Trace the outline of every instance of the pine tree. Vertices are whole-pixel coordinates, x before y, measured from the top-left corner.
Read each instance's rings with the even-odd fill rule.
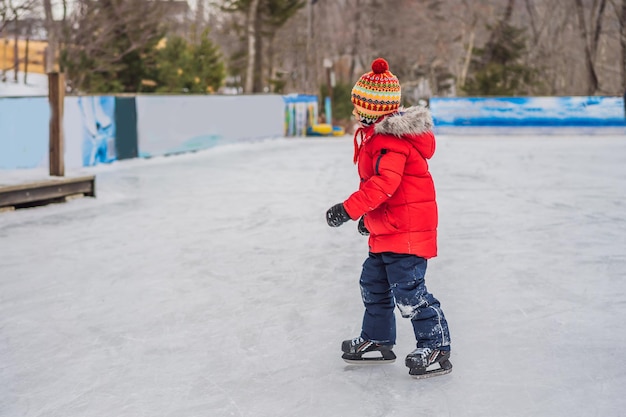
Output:
[[[225,68],[221,58],[218,47],[213,44],[210,40],[208,30],[204,30],[199,44],[192,49],[192,60],[191,71],[194,77],[194,83],[190,91],[195,92],[216,92],[223,82],[225,77]]]
[[[522,95],[528,95],[532,93],[532,89],[539,87],[536,70],[523,64],[522,59],[526,50],[526,41],[524,30],[515,27],[506,22],[502,22],[494,29],[490,28],[496,35],[482,48],[476,48],[470,67],[468,79],[462,89],[469,95],[499,96]]]
[[[225,77],[225,69],[218,49],[210,40],[208,36],[208,29],[202,33],[199,44],[195,45],[189,44],[183,37],[173,36],[168,38],[165,46],[158,51],[155,69],[151,77],[155,85],[155,91],[163,93],[208,93],[217,91]]]
[[[176,36],[172,36],[167,39],[164,47],[158,50],[156,61],[156,67],[155,72],[151,78],[156,85],[156,92],[180,93],[185,92],[186,87],[189,83],[190,74],[189,69],[191,65],[192,55],[188,44],[182,37]]]

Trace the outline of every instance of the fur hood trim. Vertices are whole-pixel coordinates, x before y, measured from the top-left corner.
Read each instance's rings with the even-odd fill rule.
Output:
[[[416,106],[405,109],[399,109],[399,111],[385,118],[380,122],[375,125],[375,133],[382,134],[386,134],[400,137],[404,135],[418,135],[433,130],[434,125],[432,117],[430,112],[427,108],[419,106]]]

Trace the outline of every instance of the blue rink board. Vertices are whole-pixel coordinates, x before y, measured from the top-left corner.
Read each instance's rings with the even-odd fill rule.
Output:
[[[450,127],[622,127],[626,126],[624,99],[620,97],[540,97],[526,98],[516,97],[504,98],[431,98],[430,105],[436,127]]]

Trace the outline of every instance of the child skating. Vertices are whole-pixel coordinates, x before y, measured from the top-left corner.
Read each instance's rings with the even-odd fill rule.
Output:
[[[372,71],[362,75],[351,91],[354,114],[361,126],[354,135],[354,161],[358,166],[360,187],[342,203],[336,204],[327,211],[326,218],[330,227],[337,227],[349,220],[358,220],[358,231],[369,236],[369,256],[364,262],[360,280],[360,285],[365,311],[360,335],[342,343],[343,359],[348,363],[392,363],[396,358],[392,349],[396,342],[396,328],[394,310],[397,305],[402,317],[410,319],[416,339],[416,349],[406,356],[405,362],[410,374],[417,378],[449,373],[453,367],[450,361],[450,337],[447,322],[439,302],[426,288],[425,279],[427,260],[437,255],[437,230],[438,216],[434,184],[426,161],[433,156],[435,149],[432,118],[428,109],[422,107],[400,108],[401,88],[398,79],[389,70],[388,62],[381,58],[372,61]],[[377,352],[378,356],[363,355],[370,352]]]

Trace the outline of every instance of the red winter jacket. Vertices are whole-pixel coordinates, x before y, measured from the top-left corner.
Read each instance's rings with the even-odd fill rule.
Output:
[[[357,144],[355,135],[355,158],[358,158],[358,172],[361,180],[359,190],[352,194],[343,204],[349,216],[355,221],[365,214],[365,225],[370,233],[369,241],[370,251],[374,253],[389,252],[417,255],[428,259],[437,256],[437,230],[438,216],[434,184],[429,171],[427,160],[433,156],[435,149],[435,138],[432,132],[433,124],[431,114],[426,108],[413,107],[385,118],[374,125],[362,129],[362,137],[361,146]]]

